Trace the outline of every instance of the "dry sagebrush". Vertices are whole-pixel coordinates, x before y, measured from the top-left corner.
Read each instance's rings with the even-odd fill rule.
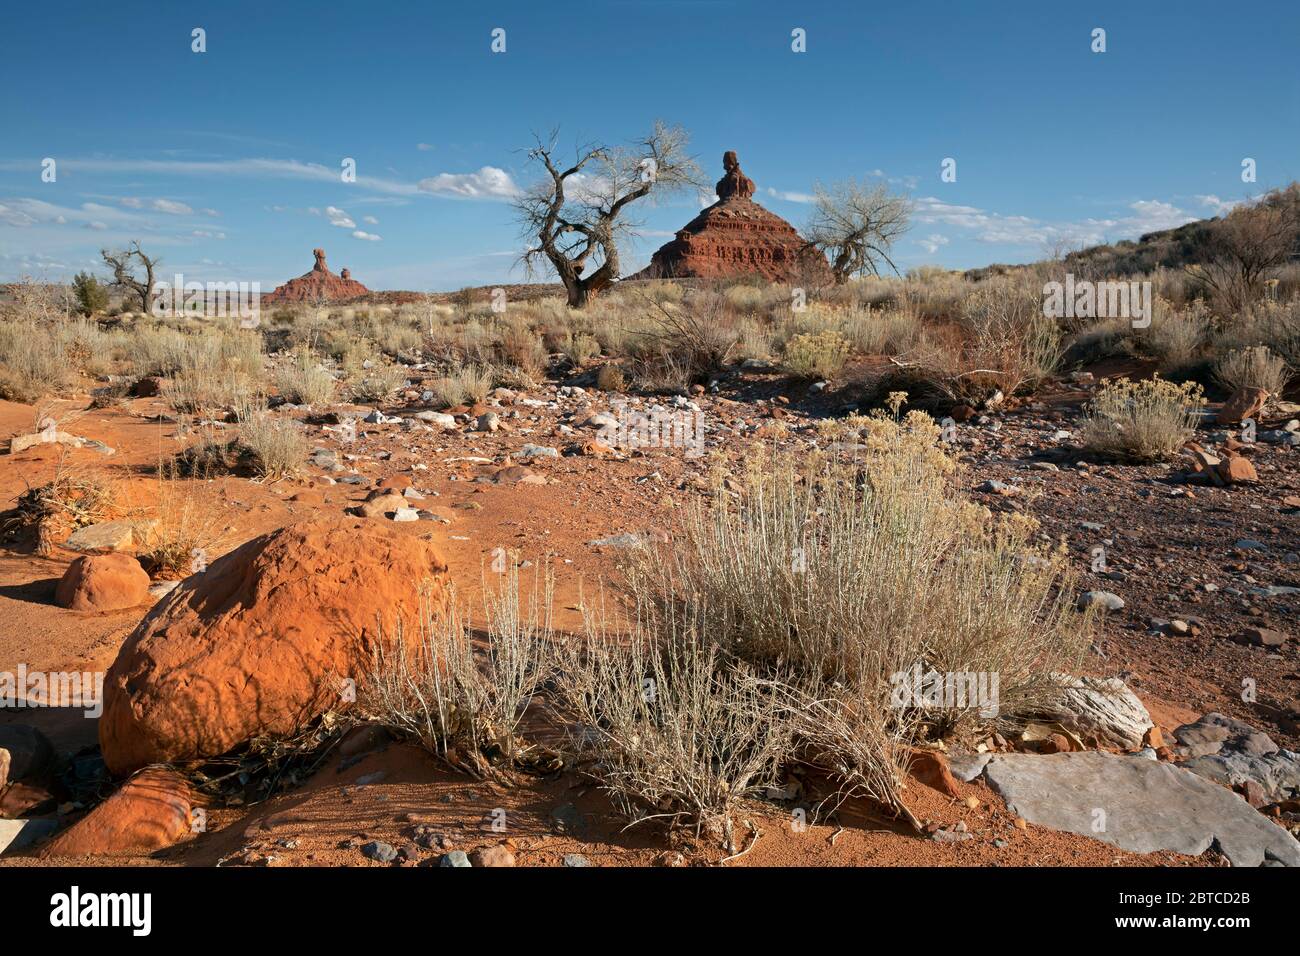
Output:
[[[1136,382],[1124,379],[1110,380],[1103,383],[1087,406],[1080,434],[1086,448],[1097,455],[1139,462],[1167,460],[1175,456],[1193,434],[1198,420],[1198,409],[1203,402],[1201,386],[1195,383],[1175,384],[1156,378]]]

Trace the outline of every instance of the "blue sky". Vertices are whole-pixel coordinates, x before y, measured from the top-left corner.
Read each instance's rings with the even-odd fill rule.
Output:
[[[1300,177],[1300,71],[1295,67],[1300,4],[1278,0],[1252,3],[880,2],[569,2],[151,3],[10,4],[0,67],[0,280],[26,273],[55,278],[98,265],[98,249],[138,238],[189,280],[261,280],[264,290],[308,270],[314,246],[374,289],[441,289],[523,279],[508,194],[537,178],[524,154],[533,133],[560,126],[562,143],[630,140],[660,118],[685,127],[709,182],[719,177],[722,151],[735,148],[766,206],[800,227],[813,184],[851,177],[884,179],[917,199],[913,228],[896,248],[900,268],[929,262],[956,268],[1040,258],[1047,242],[1114,240],[1216,214],[1229,203]],[[629,273],[700,209],[699,196],[683,196],[638,212],[647,234],[622,256]],[[358,182],[340,181],[342,158],[356,159]],[[207,30],[207,53],[190,51],[194,27]],[[506,53],[491,53],[491,30],[506,29]],[[1258,183],[1241,182],[1241,161],[1256,160]],[[957,160],[957,181],[941,182],[940,163]],[[791,52],[794,28],[806,30],[807,53]],[[1095,27],[1106,29],[1106,53],[1090,51]],[[41,181],[41,160],[57,162],[57,182]]]

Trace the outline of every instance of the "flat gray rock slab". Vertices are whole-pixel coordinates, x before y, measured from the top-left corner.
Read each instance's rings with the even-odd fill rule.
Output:
[[[983,772],[987,764],[993,757],[992,753],[974,754],[952,754],[948,756],[949,767],[954,777],[965,782],[971,782]]]
[[[998,754],[985,767],[985,776],[1012,812],[1032,823],[1101,840],[1133,852],[1150,853],[1164,849],[1197,856],[1216,844],[1234,866],[1261,866],[1266,858],[1291,866],[1300,866],[1300,842],[1256,811],[1237,794],[1177,766],[1132,756],[1116,756],[1098,751],[1049,755]]]

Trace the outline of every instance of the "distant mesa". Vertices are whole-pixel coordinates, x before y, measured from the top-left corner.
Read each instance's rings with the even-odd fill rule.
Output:
[[[774,282],[824,284],[832,281],[831,271],[823,255],[807,243],[788,222],[752,200],[756,185],[742,171],[735,151],[726,151],[723,157],[724,174],[715,187],[719,202],[708,207],[677,233],[675,238],[656,251],[649,266],[630,278],[641,279],[666,278],[724,278],[755,276]]]
[[[326,263],[326,255],[323,249],[317,247],[314,251],[315,263],[311,271],[276,288],[264,301],[273,303],[290,302],[334,302],[351,300],[369,295],[371,290],[352,278],[350,272],[346,267],[339,276],[330,271]]]

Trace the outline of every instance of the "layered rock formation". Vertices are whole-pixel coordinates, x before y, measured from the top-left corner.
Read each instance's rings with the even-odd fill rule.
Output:
[[[278,287],[262,301],[272,303],[295,302],[324,302],[345,301],[368,295],[369,291],[362,283],[352,279],[348,269],[343,269],[341,275],[336,275],[327,268],[324,249],[316,248],[314,252],[315,264],[311,271]]]
[[[719,201],[705,209],[653,255],[650,265],[632,278],[724,278],[758,276],[769,281],[816,285],[830,282],[832,277],[824,256],[806,243],[789,223],[752,200],[756,184],[742,172],[735,151],[727,151],[723,156],[724,174],[715,187]]]

